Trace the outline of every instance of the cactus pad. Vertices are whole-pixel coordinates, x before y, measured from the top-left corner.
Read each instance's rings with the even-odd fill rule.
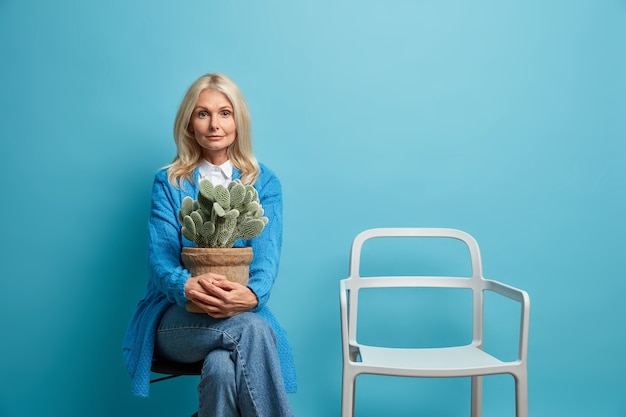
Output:
[[[189,197],[183,199],[178,215],[179,220],[182,226],[181,231],[184,237],[194,242],[200,247],[232,247],[238,239],[249,240],[259,235],[268,222],[268,218],[263,216],[264,212],[258,197],[258,193],[252,185],[245,185],[239,180],[234,180],[226,187],[220,185],[214,186],[209,180],[202,180],[199,184],[199,190],[196,201]]]

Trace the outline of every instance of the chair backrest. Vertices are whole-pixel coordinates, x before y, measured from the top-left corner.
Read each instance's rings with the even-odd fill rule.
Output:
[[[472,236],[460,230],[445,228],[377,228],[363,231],[354,238],[351,250],[349,277],[342,281],[342,287],[349,292],[348,303],[348,338],[350,343],[356,343],[357,318],[358,306],[358,291],[362,288],[422,287],[439,288],[467,288],[472,290],[473,315],[472,320],[472,336],[474,345],[482,346],[483,340],[483,293],[486,281],[483,276],[481,257],[477,242]],[[361,277],[361,256],[363,244],[370,239],[391,237],[406,238],[448,238],[460,240],[466,245],[469,251],[472,271],[470,277],[440,276],[389,276]]]

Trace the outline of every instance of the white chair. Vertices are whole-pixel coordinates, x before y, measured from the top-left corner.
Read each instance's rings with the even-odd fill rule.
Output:
[[[356,236],[352,244],[349,277],[340,281],[340,300],[343,365],[342,388],[342,417],[353,417],[354,409],[356,377],[361,374],[367,374],[427,378],[471,377],[471,417],[482,416],[482,375],[511,374],[515,379],[516,417],[528,417],[527,358],[527,350],[529,326],[529,295],[524,291],[483,277],[481,259],[478,245],[474,238],[465,232],[453,229],[429,228],[382,228],[367,230]],[[357,339],[358,305],[359,290],[363,288],[390,288],[395,287],[452,288],[466,288],[472,291],[472,341],[468,345],[436,348],[404,348],[382,347],[360,344]],[[471,277],[412,276],[387,276],[361,277],[360,272],[362,246],[366,240],[381,237],[453,238],[464,242],[469,249],[472,271]],[[520,303],[519,343],[516,361],[502,361],[483,350],[483,304],[485,291],[490,291]]]

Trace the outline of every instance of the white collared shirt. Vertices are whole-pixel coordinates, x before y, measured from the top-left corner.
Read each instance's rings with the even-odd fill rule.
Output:
[[[230,160],[227,161],[221,165],[217,166],[212,164],[205,160],[203,160],[199,167],[199,180],[206,179],[210,181],[214,186],[220,184],[226,187],[232,180],[232,175],[233,167]]]

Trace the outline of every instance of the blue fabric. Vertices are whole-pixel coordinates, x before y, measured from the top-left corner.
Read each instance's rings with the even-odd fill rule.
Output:
[[[180,255],[182,246],[196,246],[181,235],[178,213],[183,198],[187,196],[196,197],[198,190],[198,170],[194,171],[195,183],[184,181],[180,190],[168,182],[165,168],[156,174],[153,186],[149,222],[148,261],[149,277],[145,296],[138,304],[127,330],[123,345],[124,363],[132,379],[131,390],[135,395],[147,397],[149,393],[150,370],[154,348],[154,342],[157,325],[164,312],[174,303],[184,306],[187,302],[183,287],[191,274],[183,267]],[[260,163],[260,175],[254,186],[258,192],[265,215],[270,220],[262,233],[254,239],[246,241],[238,240],[234,246],[252,246],[254,256],[250,269],[250,280],[248,286],[258,297],[258,306],[253,310],[268,322],[275,333],[283,380],[287,392],[296,392],[295,366],[290,345],[285,332],[267,306],[271,290],[277,277],[282,243],[282,192],[280,182],[274,173],[264,165]],[[241,177],[240,170],[233,169],[233,180]]]

